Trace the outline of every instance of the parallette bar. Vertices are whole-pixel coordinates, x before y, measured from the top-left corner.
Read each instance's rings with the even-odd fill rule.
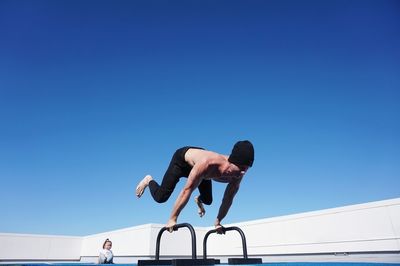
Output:
[[[183,259],[161,260],[159,259],[160,255],[160,243],[162,234],[168,229],[164,227],[159,231],[156,242],[156,249],[155,260],[138,260],[138,266],[147,265],[172,265],[177,266],[200,265],[214,265],[217,261],[219,264],[219,260],[209,259],[197,259],[196,248],[196,236],[194,228],[188,223],[184,223],[180,224],[176,224],[173,228],[174,232],[181,228],[185,227],[188,228],[191,234],[192,246],[192,259]]]
[[[232,226],[234,227],[223,227],[222,230],[224,234],[228,231],[232,231],[233,230],[239,232],[240,235],[242,240],[243,256],[243,258],[228,258],[228,263],[237,265],[240,264],[262,264],[262,259],[260,258],[248,258],[247,249],[247,245],[245,235],[243,231],[238,227]],[[203,259],[207,259],[207,240],[210,234],[215,233],[217,233],[217,229],[213,229],[209,231],[208,231],[205,236],[203,240]]]

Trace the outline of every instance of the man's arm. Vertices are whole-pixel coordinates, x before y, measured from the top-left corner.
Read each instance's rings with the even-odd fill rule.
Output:
[[[230,182],[226,187],[222,202],[220,207],[219,210],[217,218],[215,222],[215,226],[216,228],[220,228],[221,226],[220,222],[222,221],[228,212],[232,204],[234,198],[236,194],[239,189],[242,178],[241,178],[234,182]]]
[[[200,162],[195,164],[190,173],[187,181],[183,189],[180,193],[175,203],[168,222],[166,226],[171,233],[173,227],[177,222],[178,217],[180,213],[187,203],[190,197],[192,192],[197,188],[201,181],[203,175],[206,171],[208,167],[208,162]]]

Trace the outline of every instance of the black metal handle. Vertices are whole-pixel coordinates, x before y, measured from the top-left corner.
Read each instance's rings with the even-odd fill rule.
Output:
[[[248,259],[247,248],[246,240],[244,232],[238,227],[234,226],[232,227],[222,227],[222,229],[217,229],[213,229],[207,232],[204,238],[203,243],[203,259],[207,259],[207,250],[206,243],[207,245],[207,240],[210,234],[218,232],[220,230],[225,234],[226,231],[231,231],[233,230],[239,232],[240,235],[242,240],[243,255],[244,259]]]
[[[194,228],[188,223],[180,223],[182,224],[177,224],[173,227],[173,231],[177,231],[179,228],[183,228],[184,227],[188,228],[191,234],[192,246],[192,259],[196,259],[197,258],[196,245],[196,236]],[[164,232],[165,231],[169,229],[165,227],[163,227],[159,232],[157,236],[156,245],[156,249],[155,260],[159,260],[160,247],[160,243],[161,237]]]

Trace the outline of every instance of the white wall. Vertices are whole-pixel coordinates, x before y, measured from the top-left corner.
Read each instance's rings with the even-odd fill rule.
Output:
[[[240,223],[236,224],[246,233],[249,253],[256,254],[320,253],[327,252],[355,252],[378,251],[400,251],[400,199],[390,200],[350,206],[300,214]],[[239,251],[240,247],[234,243],[239,243],[233,235],[228,239],[217,239],[212,245],[210,240],[210,254],[229,254],[230,250]]]
[[[55,236],[37,235],[15,234],[8,234],[0,233],[0,261],[3,260],[80,260],[81,246],[82,241],[80,237]]]
[[[398,252],[385,257],[391,256],[390,262],[400,262],[400,198],[299,214],[238,223],[233,225],[239,226],[246,234],[248,251],[249,255],[259,256],[273,260],[290,260],[289,257],[296,258],[297,261],[312,260],[311,256],[302,256],[309,253],[376,252]],[[84,237],[35,236],[30,235],[0,234],[0,260],[12,259],[17,260],[32,259],[45,260],[56,259],[63,260],[80,258],[86,262],[96,262],[99,250],[106,237],[112,240],[116,263],[131,263],[143,258],[154,257],[156,237],[163,225],[148,224]],[[225,258],[242,255],[241,239],[237,232],[232,231],[223,236],[214,234],[210,235],[207,248],[209,256]],[[161,257],[171,257],[184,256],[191,257],[191,243],[190,234],[187,229],[183,228],[171,234],[167,232],[162,235],[160,253]],[[213,227],[195,227],[197,236],[197,256],[202,256],[202,244],[205,233]],[[360,261],[384,261],[377,255],[373,257],[354,257]],[[338,260],[352,260],[347,258],[332,258]],[[324,259],[332,259],[325,256]]]

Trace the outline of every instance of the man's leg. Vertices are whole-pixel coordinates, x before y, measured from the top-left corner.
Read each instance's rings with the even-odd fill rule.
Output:
[[[174,165],[172,160],[171,163],[166,172],[161,183],[161,185],[159,185],[156,181],[152,180],[149,183],[149,188],[152,196],[155,201],[159,203],[163,203],[167,201],[174,190],[176,186],[176,185],[179,181],[180,177],[182,177],[182,172],[179,166],[175,164]]]
[[[199,197],[198,197],[201,202],[207,205],[211,205],[212,201],[213,201],[212,194],[212,181],[210,180],[202,180],[202,181],[198,187],[198,189],[200,193]]]
[[[182,163],[182,149],[178,149],[174,154],[167,170],[160,185],[150,176],[146,176],[139,184],[136,190],[137,197],[139,197],[143,194],[145,187],[149,186],[151,194],[155,201],[161,203],[167,201],[170,196],[175,188],[177,183],[179,182],[180,177],[188,176],[187,171],[181,167]]]

